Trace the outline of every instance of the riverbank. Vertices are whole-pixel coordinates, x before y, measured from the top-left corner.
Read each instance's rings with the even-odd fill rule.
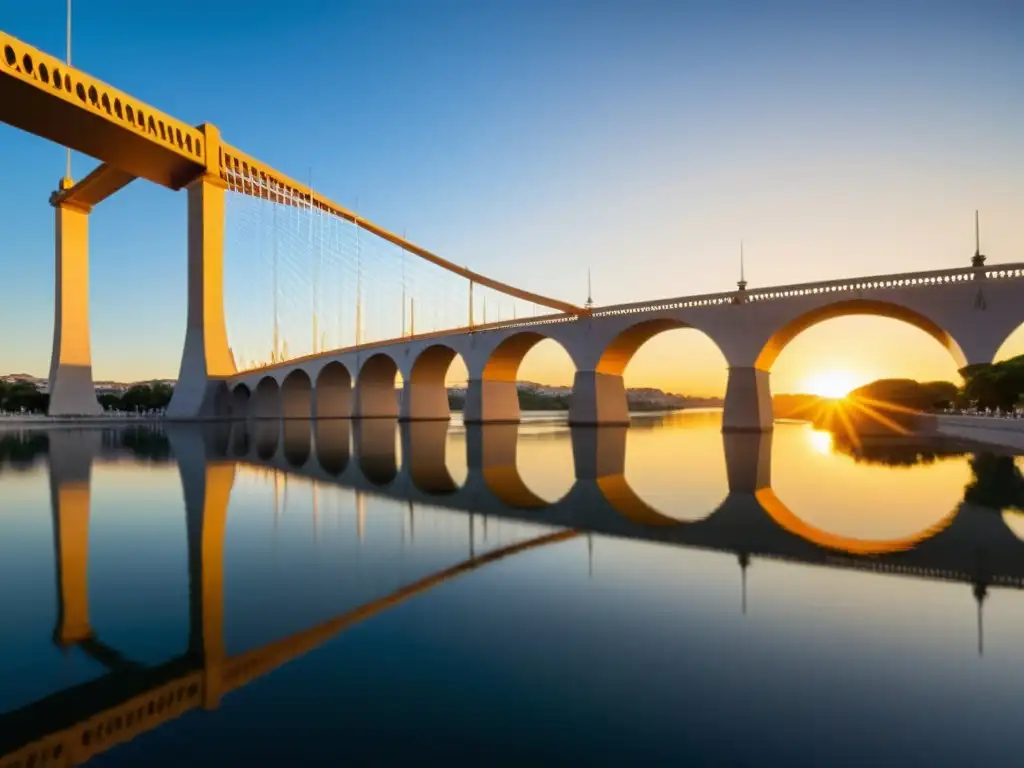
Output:
[[[958,439],[1024,453],[1024,419],[1012,419],[983,416],[938,414],[922,416],[919,432],[924,435],[932,435]]]
[[[165,422],[165,417],[158,415],[147,415],[133,416],[127,415],[109,416],[55,417],[27,415],[25,416],[10,416],[0,417],[0,431],[30,429],[35,430],[65,428],[80,426],[87,427],[105,426],[120,427],[135,425],[149,425]]]

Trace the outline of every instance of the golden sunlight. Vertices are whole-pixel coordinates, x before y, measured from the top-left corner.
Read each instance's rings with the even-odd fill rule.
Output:
[[[802,388],[805,393],[828,398],[841,398],[846,396],[850,391],[858,386],[856,376],[844,371],[829,371],[814,374],[806,379]]]
[[[833,438],[832,433],[826,430],[809,429],[807,434],[811,445],[816,451],[822,454],[827,455],[832,452],[832,442]]]

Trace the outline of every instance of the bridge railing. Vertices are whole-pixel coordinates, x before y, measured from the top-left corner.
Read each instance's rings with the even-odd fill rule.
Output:
[[[661,310],[722,305],[735,303],[741,296],[749,303],[799,297],[829,293],[857,292],[881,289],[915,287],[933,287],[938,285],[970,281],[980,277],[991,279],[1024,278],[1024,263],[1012,263],[979,268],[969,267],[913,273],[880,275],[751,289],[744,291],[735,290],[719,293],[624,304],[595,308],[591,314],[595,317],[620,315]]]
[[[325,351],[281,362],[249,368],[239,373],[271,369],[344,353],[408,342],[471,333],[532,327],[573,322],[589,317],[608,317],[683,308],[707,307],[734,304],[741,296],[749,303],[777,300],[829,293],[851,293],[890,288],[927,287],[965,282],[981,278],[992,280],[1024,278],[1024,263],[1009,263],[978,268],[970,267],[910,273],[869,276],[809,283],[775,286],[753,289],[596,307],[587,314],[559,313],[467,326],[373,342]]]

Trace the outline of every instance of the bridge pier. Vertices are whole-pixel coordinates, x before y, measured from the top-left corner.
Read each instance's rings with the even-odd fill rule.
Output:
[[[186,335],[177,382],[167,412],[167,418],[189,420],[202,419],[228,415],[218,412],[216,395],[220,384],[237,370],[228,344],[223,301],[223,269],[226,183],[209,171],[187,187],[188,223],[187,245],[188,251],[188,295]],[[219,137],[215,128],[205,124],[207,154],[217,158]]]
[[[62,648],[90,639],[93,634],[89,619],[88,600],[88,557],[92,460],[100,448],[100,433],[95,431],[76,431],[71,433],[55,432],[50,435],[49,464],[55,559],[57,571],[58,601],[58,619],[53,640]]]
[[[448,421],[451,417],[447,391],[443,379],[439,381],[426,381],[420,382],[406,381],[403,387],[399,417],[401,421]]]
[[[591,371],[576,371],[570,402],[569,417],[569,424],[585,426],[606,425],[629,425],[628,405],[622,376]]]
[[[88,222],[90,207],[65,202],[55,202],[55,315],[49,385],[50,400],[47,413],[52,416],[83,415],[97,415],[103,412],[95,394],[91,363],[89,292]],[[62,179],[60,185],[61,191],[71,186],[71,179]]]
[[[764,432],[773,430],[773,409],[770,390],[769,371],[751,367],[730,367],[728,377],[723,416],[723,432]]]
[[[467,390],[463,416],[464,423],[518,423],[521,417],[516,382],[485,379],[470,379],[467,383]]]

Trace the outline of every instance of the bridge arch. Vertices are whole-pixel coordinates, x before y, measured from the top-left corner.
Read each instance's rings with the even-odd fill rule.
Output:
[[[604,347],[595,369],[600,374],[622,376],[630,362],[641,347],[656,336],[671,330],[688,329],[696,331],[708,338],[720,352],[717,342],[703,330],[693,325],[674,318],[662,317],[638,322],[623,329]]]
[[[285,378],[281,387],[282,417],[286,419],[310,419],[312,415],[312,382],[305,370],[298,368],[289,373]]]
[[[232,419],[246,419],[249,415],[249,411],[252,394],[250,389],[245,383],[240,383],[235,386],[231,393],[231,401],[230,405],[231,415]]]
[[[258,383],[252,401],[252,410],[254,418],[261,419],[275,419],[280,417],[282,412],[281,392],[277,380],[272,376],[265,376]]]
[[[504,338],[489,352],[477,372],[470,366],[464,419],[467,423],[496,422],[518,422],[521,417],[518,392],[516,384],[521,364],[528,353],[542,341],[552,340],[566,353],[575,368],[578,364],[571,349],[555,337],[533,330],[522,330],[514,333]]]
[[[583,425],[594,424],[628,424],[630,420],[629,407],[623,374],[639,350],[655,337],[668,331],[689,330],[694,331],[709,342],[714,351],[723,378],[727,365],[724,353],[716,340],[704,330],[674,317],[657,317],[630,323],[619,330],[601,349],[592,370],[581,370],[577,372],[574,382],[570,423]]]
[[[317,376],[314,391],[314,406],[316,418],[348,418],[352,416],[352,377],[347,367],[339,361],[332,361],[323,367]]]
[[[865,299],[853,299],[831,303],[817,307],[795,317],[773,332],[761,349],[753,367],[763,371],[769,371],[783,349],[800,334],[811,327],[827,320],[847,316],[870,315],[894,319],[916,327],[938,341],[950,354],[959,370],[969,364],[960,346],[950,333],[933,320],[919,311],[894,302]]]
[[[408,379],[404,383],[400,417],[404,420],[447,420],[451,417],[447,392],[446,379],[452,363],[459,354],[456,350],[445,344],[436,343],[426,347],[417,355],[412,364]]]
[[[358,371],[355,386],[353,409],[353,418],[394,418],[399,415],[398,395],[396,387],[396,381],[399,370],[398,364],[392,356],[385,352],[378,352],[371,355],[363,362]]]
[[[225,381],[220,381],[216,386],[214,396],[214,415],[218,418],[231,418],[232,393]]]

